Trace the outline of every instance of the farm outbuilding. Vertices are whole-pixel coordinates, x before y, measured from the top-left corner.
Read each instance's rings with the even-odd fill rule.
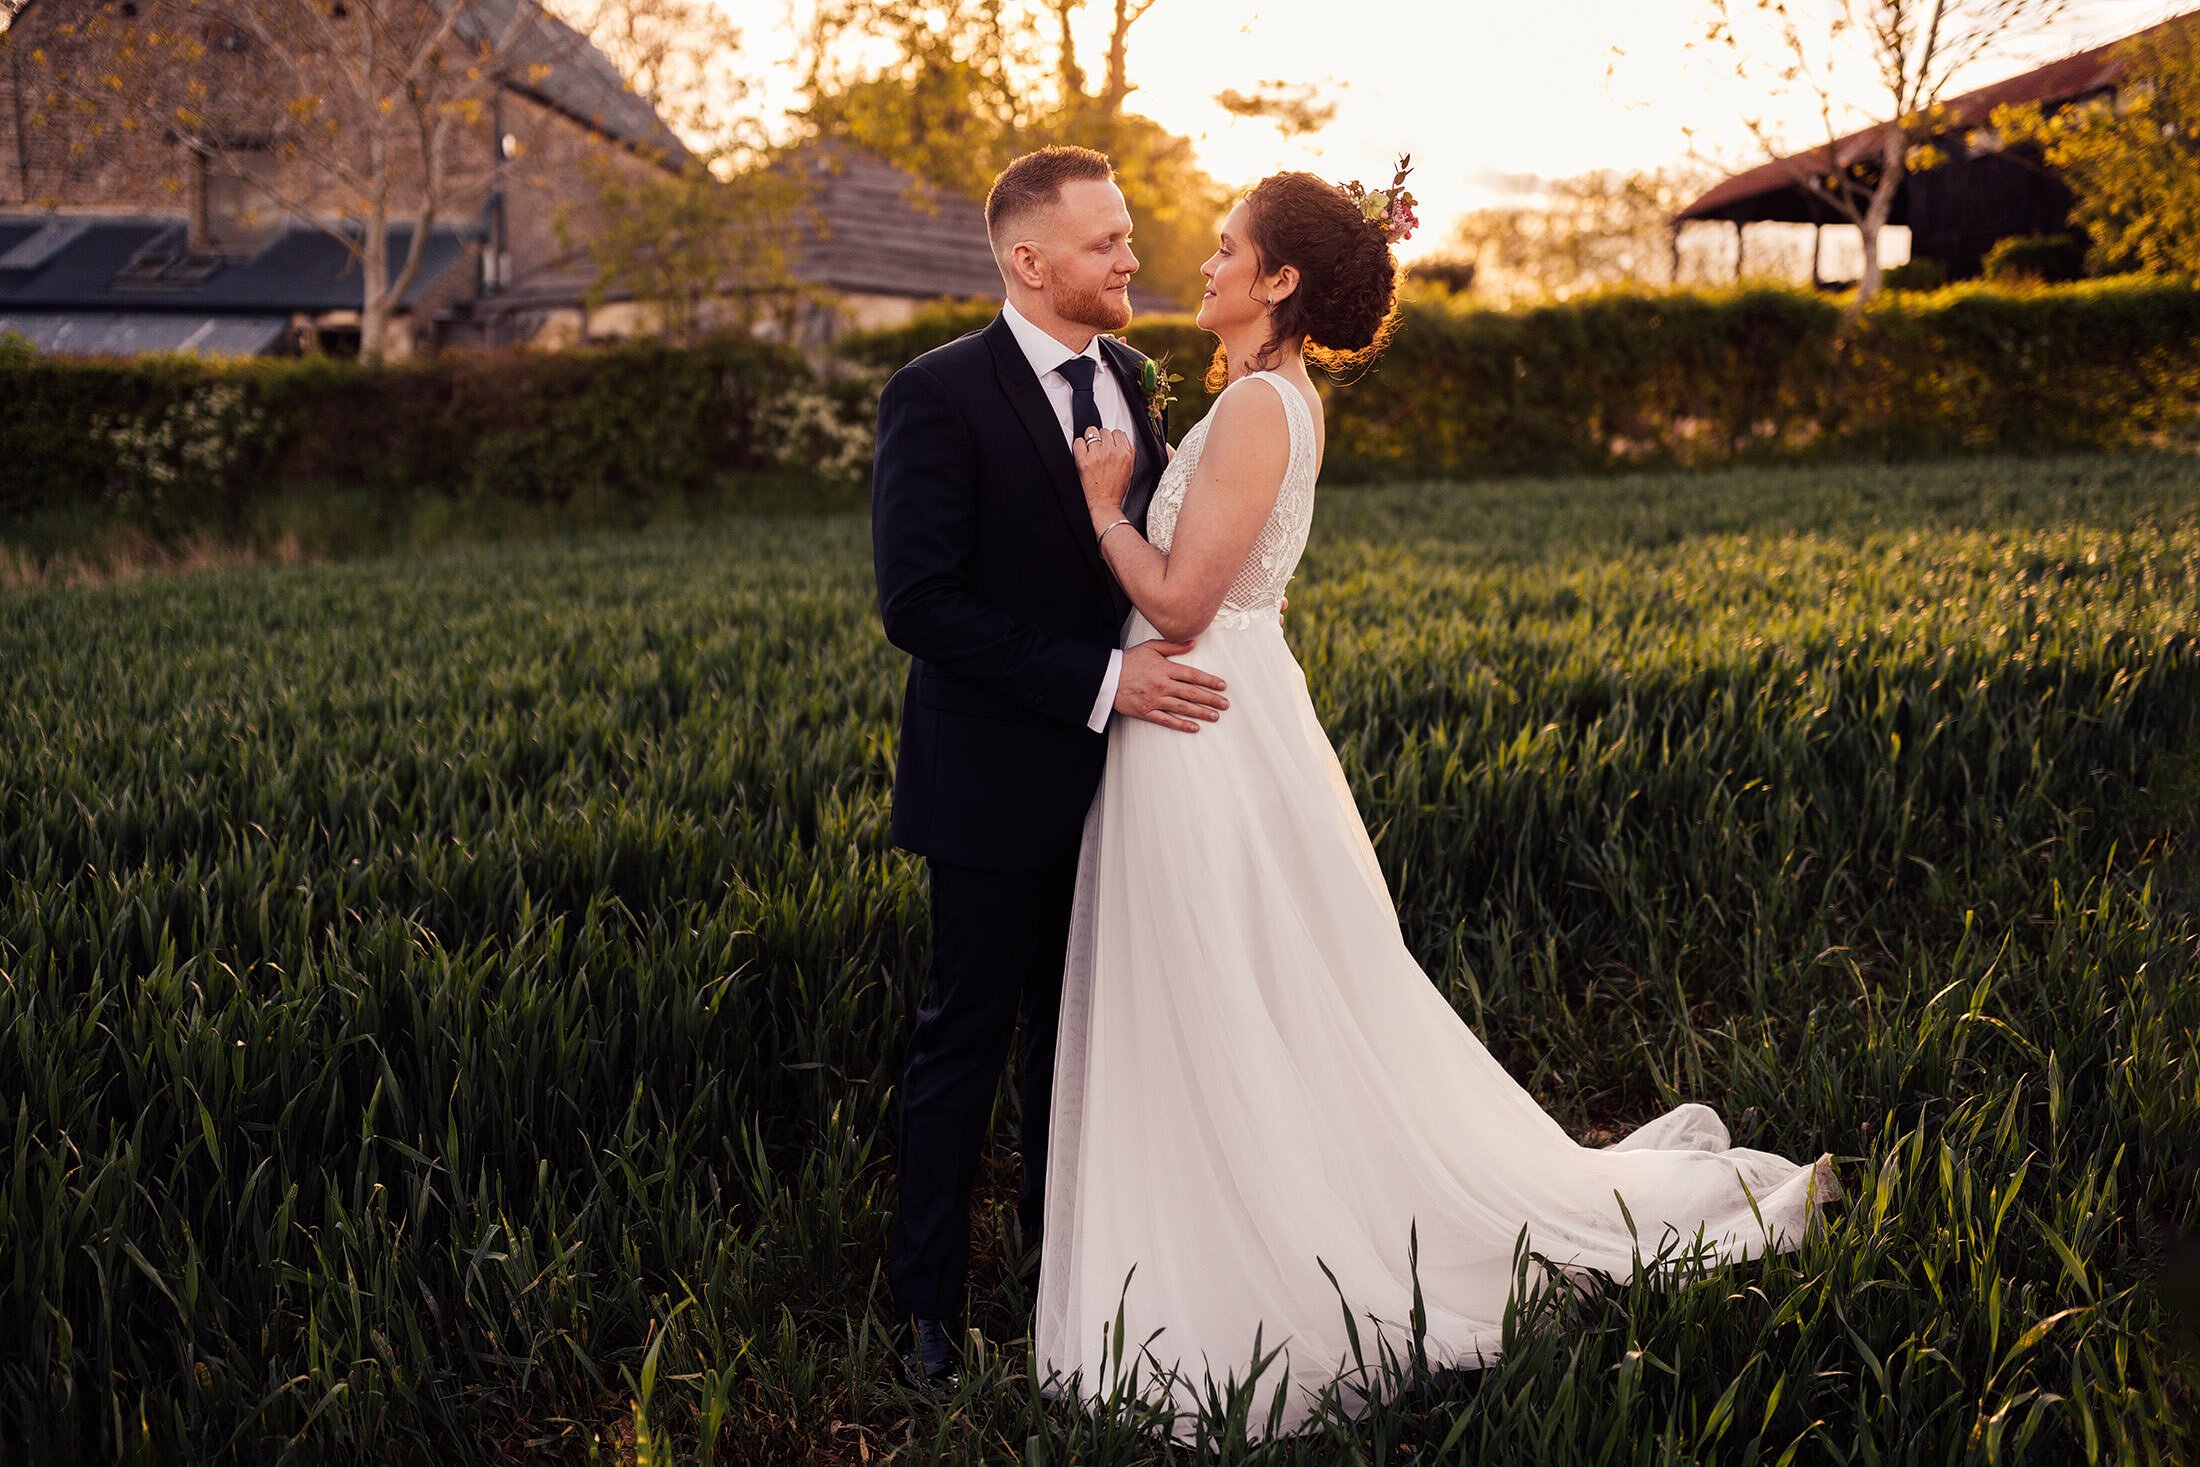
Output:
[[[806,203],[796,214],[789,266],[796,279],[820,292],[820,308],[803,324],[804,341],[815,343],[845,330],[900,326],[928,302],[969,298],[999,299],[1005,289],[987,237],[983,205],[977,199],[929,185],[870,151],[828,140],[795,151],[786,162],[803,178]],[[1178,303],[1135,280],[1130,290],[1133,308],[1142,315],[1182,309]]]
[[[50,351],[131,353],[181,349],[221,355],[356,350],[364,288],[360,268],[337,233],[357,239],[356,201],[329,172],[281,160],[271,145],[239,146],[218,158],[134,120],[122,100],[87,116],[66,86],[95,64],[88,21],[102,13],[122,40],[159,20],[130,6],[107,13],[100,0],[24,0],[0,32],[0,323]],[[453,131],[451,186],[421,269],[393,321],[393,355],[451,345],[553,344],[636,329],[635,307],[621,299],[589,311],[581,296],[592,275],[572,272],[580,250],[561,240],[555,220],[569,206],[585,212],[594,192],[582,164],[603,158],[628,178],[646,178],[684,163],[688,149],[600,50],[533,0],[476,0],[463,19],[485,35],[505,34],[520,6],[536,11],[542,70],[500,86],[491,106]],[[193,19],[207,43],[203,56],[171,67],[160,78],[178,104],[198,88],[233,101],[237,137],[273,139],[283,100],[246,85],[263,62],[246,38],[213,19]],[[409,242],[419,210],[409,184],[399,190],[388,237]],[[274,184],[301,212],[273,204]]]
[[[1976,275],[1987,252],[2001,239],[2058,232],[2067,228],[2072,195],[2028,146],[2006,147],[1989,122],[1996,106],[2036,102],[2051,111],[2095,98],[2112,98],[2126,77],[2118,42],[2095,47],[1946,101],[1949,126],[1935,140],[1946,160],[1902,180],[1888,223],[1909,229],[1911,258],[1936,261],[1954,279]],[[1674,217],[1674,228],[1701,222],[1730,222],[1739,234],[1750,224],[1766,221],[1822,227],[1849,223],[1846,217],[1805,185],[1804,178],[1834,173],[1877,158],[1890,123],[1881,123],[1739,173],[1714,186]],[[2162,22],[2163,27],[2200,24],[2200,10]]]

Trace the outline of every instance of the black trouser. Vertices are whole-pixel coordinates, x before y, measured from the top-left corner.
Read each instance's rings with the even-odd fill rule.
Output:
[[[933,959],[909,1035],[899,1091],[898,1206],[890,1243],[889,1282],[902,1313],[960,1321],[965,1298],[971,1191],[1019,1003],[1023,1012],[1021,1060],[1021,1174],[1018,1209],[1026,1240],[1037,1241],[1043,1223],[1045,1155],[1064,958],[1076,871],[1076,857],[1039,872],[997,873],[935,860],[928,862]]]

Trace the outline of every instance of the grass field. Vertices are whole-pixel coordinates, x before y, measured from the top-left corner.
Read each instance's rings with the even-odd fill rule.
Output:
[[[1006,1091],[977,1216],[973,1306],[986,1360],[946,1411],[889,1384],[882,1271],[898,1036],[926,955],[922,869],[883,844],[902,662],[878,631],[861,516],[732,519],[703,527],[0,596],[0,1454],[38,1461],[1165,1461],[1138,1423],[1086,1422],[1041,1399],[1027,1363]],[[1715,1104],[1744,1145],[1838,1157],[1848,1200],[1805,1251],[1596,1301],[1569,1331],[1526,1327],[1501,1362],[1265,1453],[1304,1462],[2183,1462],[2200,1455],[2194,1290],[2200,1149],[2200,462],[2141,457],[1358,489],[1326,496],[1286,621],[1425,968],[1489,1046],[1579,1138],[1601,1141],[1685,1098]]]

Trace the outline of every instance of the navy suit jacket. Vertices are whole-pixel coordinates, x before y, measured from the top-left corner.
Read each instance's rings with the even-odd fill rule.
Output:
[[[1105,759],[1105,737],[1087,724],[1130,603],[1105,566],[1060,421],[1004,317],[991,324],[917,357],[891,377],[880,398],[872,490],[874,566],[885,635],[912,658],[905,689],[890,833],[893,844],[930,858],[997,871],[1031,870],[1073,856]],[[1141,354],[1104,336],[1100,349],[1133,411],[1139,456],[1123,510],[1140,529],[1167,452],[1138,382]]]

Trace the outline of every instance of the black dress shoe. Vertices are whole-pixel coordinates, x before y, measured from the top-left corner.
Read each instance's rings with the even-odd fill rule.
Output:
[[[911,1348],[896,1352],[897,1371],[903,1383],[919,1393],[939,1400],[960,1385],[959,1361],[954,1332],[948,1322],[913,1316],[910,1322]]]

